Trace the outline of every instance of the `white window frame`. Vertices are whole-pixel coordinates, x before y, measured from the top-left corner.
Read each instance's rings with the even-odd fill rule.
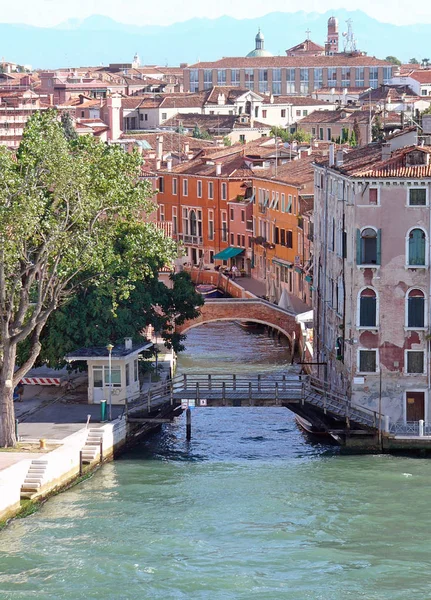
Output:
[[[416,209],[425,208],[429,206],[429,193],[428,186],[417,186],[409,185],[406,189],[406,207]],[[410,191],[413,190],[419,190],[417,189],[425,190],[426,197],[425,200],[425,204],[423,205],[411,205],[410,202]]]
[[[178,181],[176,177],[175,176],[172,180],[172,193],[173,195],[177,195],[178,191]]]
[[[188,196],[188,180],[189,179],[185,178],[183,180],[183,196],[186,197]]]
[[[165,208],[164,204],[160,204],[159,202],[159,220],[162,222],[166,221],[165,220]]]
[[[213,198],[214,200],[214,182],[210,181],[208,181],[208,199],[212,200]]]
[[[411,376],[416,376],[427,375],[427,353],[425,349],[408,349],[404,351],[404,374],[410,377]],[[424,367],[423,372],[419,373],[416,372],[412,373],[408,372],[408,365],[407,358],[409,353],[411,353],[412,352],[422,352],[424,356],[423,365]]]
[[[197,180],[197,198],[202,198],[202,180]]]
[[[428,329],[428,300],[426,292],[419,286],[411,286],[407,291],[405,297],[405,320],[404,327],[406,331],[424,331]],[[424,297],[424,327],[408,327],[408,303],[409,295],[413,290],[417,290],[423,293]]]
[[[376,374],[380,372],[380,368],[379,349],[377,348],[368,348],[360,347],[357,351],[357,373],[360,374],[369,375]],[[360,371],[360,352],[362,351],[374,351],[376,354],[376,371],[372,372],[366,371]]]
[[[359,291],[357,297],[356,319],[357,329],[363,331],[363,330],[368,331],[377,331],[379,328],[379,295],[377,290],[371,285],[367,285],[362,287]],[[374,327],[364,326],[360,326],[360,303],[361,295],[363,291],[368,289],[372,290],[376,296],[376,324]]]
[[[227,200],[227,184],[226,182],[222,182],[221,185],[221,190],[222,200]]]

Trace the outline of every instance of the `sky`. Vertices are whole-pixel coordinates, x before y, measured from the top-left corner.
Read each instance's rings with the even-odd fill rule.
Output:
[[[45,27],[54,26],[71,18],[81,19],[94,14],[105,15],[124,23],[139,25],[166,25],[196,17],[216,18],[225,15],[240,18],[255,18],[274,11],[291,12],[302,10],[309,12],[325,12],[331,9],[347,8],[351,10],[360,9],[378,20],[398,24],[431,23],[431,3],[427,2],[409,4],[408,12],[405,7],[405,3],[400,0],[349,0],[347,7],[346,0],[309,0],[305,3],[300,0],[247,0],[219,0],[213,3],[203,2],[199,0],[164,0],[158,4],[147,0],[74,0],[70,2],[62,0],[0,0],[0,22],[21,23]]]

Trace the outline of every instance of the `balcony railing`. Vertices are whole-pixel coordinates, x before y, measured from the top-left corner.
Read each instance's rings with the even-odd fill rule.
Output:
[[[194,246],[203,246],[203,237],[201,236],[191,235],[180,233],[177,236],[178,241],[182,241],[185,245]]]
[[[423,431],[421,430],[421,421],[399,421],[390,424],[389,433],[396,435],[412,436],[416,436],[420,437],[425,436],[431,436],[431,422],[423,422]]]

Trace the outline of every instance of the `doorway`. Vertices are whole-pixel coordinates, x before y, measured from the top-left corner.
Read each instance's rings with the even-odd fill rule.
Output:
[[[406,391],[406,422],[415,422],[425,419],[425,392],[413,391]]]

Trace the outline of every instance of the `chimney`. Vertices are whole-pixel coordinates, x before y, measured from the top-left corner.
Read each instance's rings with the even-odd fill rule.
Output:
[[[156,169],[157,171],[160,170],[161,166],[161,159],[157,159],[156,162]]]
[[[342,149],[339,149],[337,152],[336,161],[336,165],[337,167],[341,167],[343,165],[344,159],[344,153]]]
[[[122,132],[121,127],[120,118],[121,114],[122,100],[120,94],[115,93],[108,97],[106,103],[108,114],[108,124],[109,128],[108,135],[108,139],[111,141],[116,141],[120,136]]]
[[[333,167],[335,163],[335,144],[331,143],[329,146],[329,167]]]
[[[132,339],[133,338],[126,337],[125,340],[125,349],[127,350],[131,350],[133,346]]]
[[[386,143],[382,145],[382,161],[388,160],[391,156],[391,145],[390,143]]]
[[[190,149],[189,143],[190,142],[186,141],[184,143],[184,153],[187,154],[188,154]]]
[[[221,176],[221,173],[222,167],[221,163],[216,163],[216,176]]]
[[[157,159],[160,159],[161,161],[163,154],[163,136],[157,136],[156,139],[156,153]]]
[[[168,158],[167,161],[167,169],[169,172],[172,171],[172,165],[173,163],[172,158]]]

